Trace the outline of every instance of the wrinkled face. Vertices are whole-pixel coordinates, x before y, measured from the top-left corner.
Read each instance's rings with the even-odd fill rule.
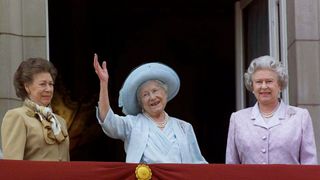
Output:
[[[50,103],[53,96],[54,87],[54,83],[50,73],[46,72],[41,73],[35,74],[33,76],[33,82],[29,84],[25,84],[25,88],[28,94],[28,98],[39,105],[44,106],[48,106]]]
[[[152,80],[143,84],[140,90],[139,94],[141,102],[141,105],[145,112],[152,116],[155,115],[162,113],[164,111],[167,101],[167,95],[164,89],[155,81],[152,81]]]
[[[278,78],[276,73],[271,70],[265,69],[261,69],[263,70],[258,70],[252,75],[253,87],[253,91],[255,96],[257,100],[260,104],[264,104],[277,103],[278,99],[278,96],[281,90],[281,88],[278,82]]]

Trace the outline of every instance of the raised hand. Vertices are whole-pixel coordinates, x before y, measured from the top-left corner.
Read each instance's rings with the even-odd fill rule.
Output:
[[[99,78],[101,82],[108,82],[109,76],[107,68],[106,61],[103,61],[102,66],[102,68],[100,65],[98,60],[98,56],[95,52],[94,57],[93,65],[95,70],[95,71]]]
[[[106,63],[104,60],[101,67],[98,61],[98,55],[96,54],[94,54],[93,66],[94,66],[95,71],[98,76],[100,80],[100,84],[99,103],[99,117],[101,122],[103,122],[110,108],[109,98],[108,93],[108,81],[109,77]]]

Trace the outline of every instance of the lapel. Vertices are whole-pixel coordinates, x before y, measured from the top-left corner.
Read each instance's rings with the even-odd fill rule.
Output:
[[[139,163],[140,161],[146,146],[149,132],[148,119],[143,116],[142,114],[138,114],[137,120],[137,121],[133,129],[131,134],[130,139],[128,146],[128,150],[126,160],[126,162],[132,162]]]
[[[267,125],[260,114],[259,109],[258,102],[257,102],[252,109],[251,117],[250,119],[254,121],[255,122],[253,122],[255,126],[259,126],[267,129],[268,127]]]
[[[181,154],[182,163],[186,163],[191,162],[189,151],[189,150],[185,136],[186,132],[184,132],[179,124],[179,122],[175,119],[170,117],[173,122],[172,121],[173,127],[174,133],[175,133]]]
[[[269,119],[270,121],[267,123],[266,123],[261,114],[259,110],[259,108],[258,103],[256,103],[252,110],[251,116],[251,120],[254,120],[254,125],[262,127],[268,129],[270,129],[281,124],[281,120],[284,120],[286,115],[287,107],[283,102],[281,99],[281,101],[278,109],[275,113],[273,118]]]

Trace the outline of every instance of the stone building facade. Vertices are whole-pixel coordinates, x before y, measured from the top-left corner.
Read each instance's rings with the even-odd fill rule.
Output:
[[[318,150],[318,155],[320,158],[320,0],[278,0],[268,0],[284,3],[285,7],[286,32],[284,32],[286,41],[285,53],[290,79],[289,78],[288,100],[291,105],[307,108],[311,114],[313,122]],[[0,0],[0,88],[0,123],[7,110],[21,105],[21,101],[16,97],[13,85],[13,75],[19,63],[24,59],[31,57],[41,57],[49,59],[49,55],[48,20],[48,5],[47,0]],[[240,60],[241,53],[235,53],[235,61]],[[252,1],[242,1],[235,2],[238,3],[249,3]],[[240,93],[236,96],[243,96]],[[235,29],[239,28],[237,24]],[[238,69],[243,66],[237,66]]]

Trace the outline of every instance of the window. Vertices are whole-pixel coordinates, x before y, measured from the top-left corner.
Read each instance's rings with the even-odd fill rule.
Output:
[[[235,7],[236,15],[236,73],[237,109],[240,109],[254,105],[255,101],[255,98],[251,92],[246,91],[243,80],[243,75],[252,59],[264,55],[270,55],[274,57],[285,65],[287,67],[287,52],[286,45],[287,41],[286,36],[286,25],[285,0],[242,0],[237,2]],[[281,95],[283,100],[287,103],[289,103],[288,89],[285,89]]]

